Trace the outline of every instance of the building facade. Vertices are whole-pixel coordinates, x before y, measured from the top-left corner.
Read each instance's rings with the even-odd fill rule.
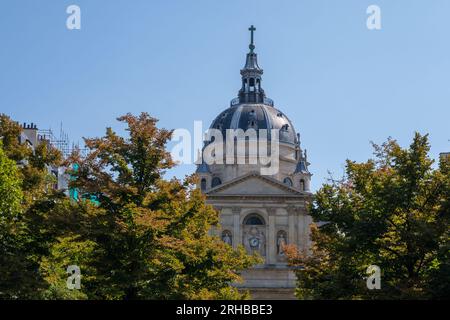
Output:
[[[251,26],[251,41],[244,68],[240,71],[242,78],[241,87],[236,98],[231,101],[229,108],[221,112],[212,123],[209,129],[221,132],[224,139],[222,154],[226,154],[227,146],[236,147],[240,138],[244,143],[244,153],[233,152],[234,158],[233,162],[224,159],[223,163],[207,161],[205,153],[214,141],[211,137],[205,138],[201,161],[197,168],[201,190],[207,195],[207,202],[215,207],[220,213],[220,230],[214,231],[222,240],[235,248],[239,245],[243,245],[249,253],[257,252],[264,258],[264,263],[243,272],[244,283],[235,285],[244,289],[248,289],[254,299],[281,299],[294,298],[295,276],[288,264],[283,249],[286,244],[294,244],[301,250],[308,251],[310,247],[309,227],[312,221],[306,210],[312,196],[310,190],[311,174],[308,169],[307,152],[301,148],[300,137],[288,117],[274,106],[274,102],[267,97],[262,87],[263,70],[258,65],[253,38],[255,27]],[[268,174],[260,170],[270,166],[260,158],[261,148],[256,156],[250,147],[253,138],[257,146],[265,139],[269,153],[273,153],[272,146],[277,145],[277,170]],[[237,131],[257,133],[229,139],[227,134]]]

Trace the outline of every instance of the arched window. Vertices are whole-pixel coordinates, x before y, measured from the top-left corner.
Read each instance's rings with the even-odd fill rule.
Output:
[[[255,80],[254,78],[250,78],[249,85],[250,92],[254,92],[255,90]]]
[[[201,179],[201,190],[204,191],[206,190],[206,183],[207,183],[205,178]]]
[[[246,217],[246,218],[244,222],[245,225],[263,225],[265,224],[263,218],[258,215],[253,214]]]
[[[221,184],[221,179],[217,177],[214,177],[212,180],[211,187],[213,188]]]
[[[304,179],[301,179],[300,182],[300,189],[301,191],[305,191],[305,183]]]
[[[291,187],[292,185],[292,180],[290,178],[286,177],[283,181],[283,183]]]

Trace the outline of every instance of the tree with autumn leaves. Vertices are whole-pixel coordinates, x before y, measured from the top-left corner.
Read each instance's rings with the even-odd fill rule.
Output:
[[[71,176],[71,188],[76,188],[80,197],[75,202],[57,192],[51,192],[28,208],[22,206],[18,213],[32,243],[39,243],[40,253],[24,250],[23,255],[32,257],[39,282],[34,288],[34,297],[49,299],[239,299],[247,297],[246,293],[241,293],[230,284],[240,280],[239,271],[249,267],[260,261],[257,257],[247,255],[242,247],[234,249],[211,234],[211,228],[218,225],[218,213],[210,206],[205,203],[205,198],[195,186],[195,176],[186,177],[183,181],[177,179],[167,180],[163,179],[164,170],[175,166],[165,146],[172,132],[156,127],[157,120],[145,113],[137,117],[129,114],[117,119],[127,125],[127,137],[121,137],[108,128],[104,137],[84,140],[89,153],[85,157],[76,152],[65,162]],[[81,290],[69,290],[66,286],[68,265],[77,265],[81,268],[82,283]],[[48,159],[40,155],[41,161],[29,162],[35,166],[42,167]],[[25,298],[20,292],[3,296],[9,298]],[[16,271],[25,274],[30,270],[25,268]],[[6,269],[12,270],[13,265],[6,265]],[[94,195],[96,201],[88,200]],[[22,196],[19,189],[17,199]]]
[[[287,249],[291,264],[299,267],[296,272],[298,280],[297,296],[302,299],[450,299],[450,167],[448,159],[441,159],[437,168],[433,168],[433,161],[428,157],[429,148],[428,137],[416,133],[410,148],[402,149],[395,140],[389,140],[380,146],[374,144],[375,158],[361,164],[347,160],[345,179],[324,185],[316,194],[310,212],[315,222],[312,228],[313,247],[310,253],[298,252],[293,246]],[[367,268],[371,265],[377,265],[381,270],[381,290],[368,290],[366,286]]]
[[[240,279],[238,271],[249,267],[258,261],[255,257],[248,256],[242,247],[235,250],[217,237],[210,235],[210,228],[218,225],[218,213],[210,206],[205,204],[205,198],[195,186],[195,177],[191,176],[182,181],[177,179],[167,180],[163,179],[164,170],[171,168],[174,164],[165,146],[172,132],[156,127],[157,120],[145,113],[137,117],[128,114],[117,119],[127,125],[128,138],[121,137],[108,128],[104,137],[84,140],[89,152],[85,158],[74,153],[69,162],[78,164],[77,170],[72,172],[74,179],[72,185],[83,193],[96,195],[99,205],[81,201],[77,203],[80,229],[81,238],[94,243],[97,258],[94,270],[99,276],[93,278],[92,297],[130,299],[232,299],[245,297],[229,284]]]

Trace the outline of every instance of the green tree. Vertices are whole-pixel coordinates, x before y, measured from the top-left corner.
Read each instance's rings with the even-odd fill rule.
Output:
[[[13,121],[5,114],[0,114],[0,138],[3,143],[3,148],[5,153],[8,158],[16,162],[19,170],[20,178],[25,202],[24,205],[29,208],[32,204],[44,199],[49,199],[60,193],[53,188],[55,180],[49,171],[49,167],[59,167],[62,163],[62,156],[60,152],[48,142],[42,141],[32,149],[28,144],[19,139],[23,131],[21,127],[17,122]]]
[[[316,194],[311,210],[311,214],[315,222],[326,222],[319,227],[313,226],[312,231],[313,248],[311,254],[299,253],[289,247],[289,255],[292,264],[302,266],[297,272],[298,281],[297,296],[304,299],[405,299],[450,298],[450,226],[450,177],[448,160],[443,159],[437,168],[433,170],[433,161],[428,157],[429,147],[428,138],[417,133],[408,149],[402,149],[395,140],[389,140],[380,146],[374,144],[375,158],[362,164],[347,160],[346,177],[341,181],[324,185]],[[378,265],[381,269],[381,290],[368,290],[366,286],[366,270],[369,265]]]
[[[32,152],[30,148],[26,144],[21,142],[19,139],[20,135],[21,137],[22,129],[18,123],[11,120],[10,117],[4,114],[0,114],[0,135],[2,142],[4,151],[7,157],[12,160],[19,162],[27,158]]]
[[[70,160],[71,164],[76,163],[78,168],[70,173],[75,177],[70,186],[78,189],[81,194],[97,196],[97,204],[87,200],[80,199],[62,210],[60,205],[54,206],[49,223],[66,235],[77,235],[76,241],[89,241],[90,251],[95,250],[95,260],[88,263],[90,270],[82,270],[82,274],[90,278],[83,289],[88,298],[111,299],[224,299],[246,298],[229,284],[240,279],[238,272],[260,261],[257,257],[247,255],[242,247],[235,250],[210,233],[211,228],[218,225],[218,213],[210,206],[205,204],[205,198],[195,186],[196,179],[193,175],[183,180],[173,179],[168,181],[163,179],[164,170],[174,165],[165,146],[172,132],[156,127],[157,120],[145,113],[137,117],[128,114],[117,119],[127,125],[128,138],[120,137],[108,127],[105,137],[84,140],[89,151],[85,158],[75,153]],[[45,270],[54,270],[61,260],[61,253],[52,252],[53,258],[46,262]],[[59,282],[64,281],[60,267]]]
[[[18,169],[14,161],[9,159],[4,152],[2,142],[0,139],[0,211],[1,215],[0,217],[1,221],[10,222],[16,220],[21,210],[21,202],[23,196],[21,188],[21,183]]]
[[[72,300],[87,299],[88,295],[84,292],[89,292],[92,287],[96,282],[96,275],[95,268],[92,267],[96,259],[97,250],[98,246],[95,242],[81,239],[79,235],[72,236],[66,235],[67,236],[57,238],[51,247],[48,255],[42,257],[40,264],[40,271],[48,285],[42,292],[40,298],[52,300],[55,299],[68,299]],[[69,289],[67,285],[68,274],[67,273],[67,267],[75,265],[83,270],[82,279],[85,290]]]
[[[22,289],[20,285],[23,274],[19,272],[17,268],[26,266],[26,260],[21,253],[24,245],[24,227],[19,218],[21,211],[21,204],[23,196],[21,185],[20,175],[15,162],[7,157],[4,151],[2,142],[0,139],[0,298],[6,298],[19,296]]]
[[[1,143],[0,166],[0,285],[0,298],[13,299],[39,298],[42,291],[49,286],[39,271],[40,260],[47,254],[55,241],[55,235],[48,232],[42,222],[47,219],[48,210],[62,194],[53,188],[54,180],[49,170],[50,167],[59,165],[61,158],[60,152],[48,144],[43,142],[33,149],[19,139],[22,133],[22,127],[4,114],[0,114],[0,139]]]

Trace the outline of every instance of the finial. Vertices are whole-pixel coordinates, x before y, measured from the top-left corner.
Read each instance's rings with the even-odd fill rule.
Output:
[[[249,46],[250,52],[251,53],[253,53],[254,48],[255,50],[254,39],[254,32],[256,29],[252,24],[251,27],[248,29],[251,33],[251,42]]]

